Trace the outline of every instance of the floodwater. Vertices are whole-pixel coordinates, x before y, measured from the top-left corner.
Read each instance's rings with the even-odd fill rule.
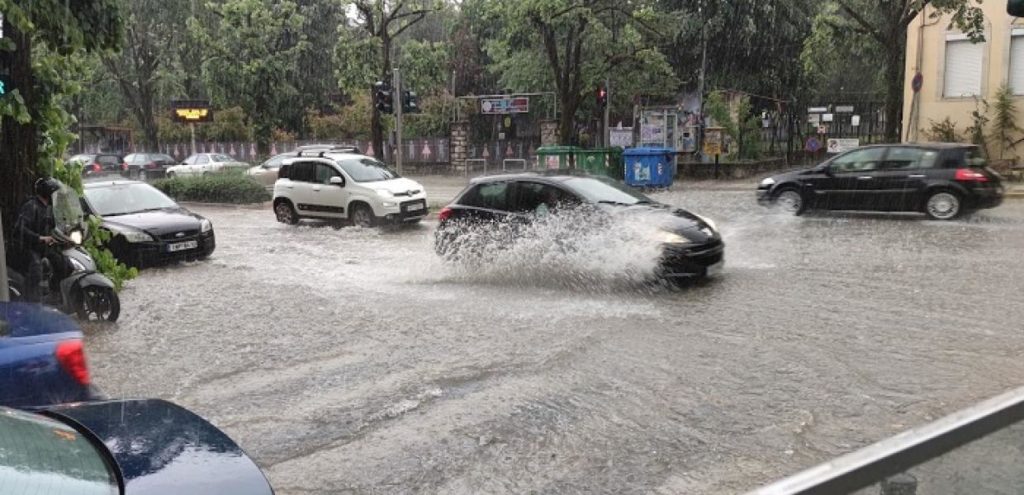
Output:
[[[576,251],[579,263],[564,253],[533,266],[539,244],[483,267],[451,267],[435,257],[432,224],[396,231],[281,225],[269,210],[201,208],[216,226],[219,248],[209,261],[146,271],[123,292],[121,322],[88,332],[87,347],[95,382],[111,396],[164,398],[183,404],[221,427],[256,459],[280,495],[324,493],[734,493],[753,488],[1020,385],[1024,374],[1024,202],[1018,201],[954,222],[933,222],[914,215],[812,214],[796,218],[757,207],[750,192],[676,191],[654,196],[715,219],[725,235],[727,266],[721,277],[682,291],[630,280],[646,254],[642,245],[622,239]],[[635,261],[609,270],[619,250]]]

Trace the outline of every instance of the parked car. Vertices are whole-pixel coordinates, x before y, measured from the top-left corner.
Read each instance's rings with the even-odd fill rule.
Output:
[[[90,375],[83,348],[83,335],[76,323],[67,316],[54,309],[42,305],[26,303],[0,303],[0,405],[14,407],[30,407],[88,400],[98,397],[91,385]]]
[[[127,165],[120,154],[112,153],[98,153],[96,154],[80,154],[70,157],[67,161],[68,163],[75,162],[83,166],[82,176],[92,176],[106,174],[120,174],[127,169]]]
[[[113,234],[107,246],[119,260],[131,266],[143,267],[185,260],[189,261],[205,259],[212,254],[216,247],[215,236],[212,224],[209,220],[182,207],[151,185],[136,181],[105,181],[84,184],[83,206],[86,212],[103,218],[102,228]]]
[[[784,173],[764,179],[758,187],[757,198],[760,203],[778,205],[787,211],[798,215],[813,209],[923,212],[933,219],[950,220],[963,214],[1000,205],[1005,191],[999,175],[988,167],[981,151],[976,145],[943,143],[939,144],[910,144],[866,146],[838,155],[813,168]]]
[[[278,221],[289,224],[296,224],[303,218],[346,220],[357,226],[369,227],[384,223],[391,224],[416,223],[428,214],[425,189],[419,183],[402,177],[374,158],[348,151],[319,151],[299,154],[295,157],[286,159],[280,169],[279,177],[274,186],[273,205]]]
[[[475,248],[474,243],[496,241],[514,243],[519,233],[513,228],[510,235],[507,226],[528,225],[541,216],[563,214],[568,211],[584,214],[578,218],[572,217],[574,222],[582,222],[579,228],[596,231],[607,227],[606,215],[623,212],[625,208],[640,213],[663,211],[669,215],[636,215],[634,221],[658,223],[650,230],[658,232],[650,241],[662,250],[656,275],[677,280],[701,278],[717,274],[724,265],[724,242],[714,223],[710,220],[685,210],[658,203],[650,198],[611,179],[584,175],[561,175],[566,172],[557,172],[549,175],[530,174],[490,176],[476,179],[439,213],[439,225],[435,234],[435,248],[439,255],[449,258],[467,248]]]
[[[249,169],[249,164],[237,160],[225,154],[211,153],[200,153],[191,155],[179,165],[172,166],[166,169],[166,173],[167,177],[183,176],[198,176],[207,175],[232,169]]]
[[[248,455],[223,432],[199,416],[179,406],[162,399],[100,401],[50,406],[34,412],[0,407],[0,485],[5,493],[160,495],[182,494],[199,495],[229,494],[246,495],[272,495],[274,491],[263,473]]]
[[[278,177],[280,168],[286,159],[297,157],[300,152],[306,153],[317,151],[348,151],[354,153],[360,153],[357,147],[350,146],[327,144],[302,145],[295,151],[277,155],[256,166],[249,169],[246,173],[268,189],[272,189]]]
[[[146,181],[147,179],[165,177],[167,168],[176,165],[176,161],[169,155],[157,153],[134,153],[124,157],[124,163],[128,166],[123,174],[125,177]]]

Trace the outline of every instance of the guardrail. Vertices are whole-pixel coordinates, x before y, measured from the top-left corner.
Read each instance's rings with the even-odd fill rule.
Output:
[[[990,434],[1008,427],[1024,420],[1024,388],[1020,388],[988,400],[928,424],[891,437],[852,453],[824,463],[772,484],[750,492],[746,495],[847,494],[882,482],[882,494],[896,492],[913,494],[916,487],[916,481],[911,484],[915,488],[887,491],[885,483],[888,479]]]

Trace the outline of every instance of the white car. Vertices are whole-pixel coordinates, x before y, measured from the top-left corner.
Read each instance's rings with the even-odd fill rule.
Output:
[[[190,156],[180,164],[167,168],[166,175],[168,178],[178,176],[198,176],[207,175],[224,171],[228,169],[248,169],[249,165],[224,154],[212,153],[198,153]]]
[[[428,214],[425,188],[415,181],[401,177],[382,163],[371,157],[344,151],[320,151],[316,152],[300,152],[296,157],[285,160],[279,171],[279,178],[274,185],[273,204],[278,221],[288,224],[296,224],[303,218],[346,220],[357,226],[370,227],[381,224],[402,224],[419,222]]]

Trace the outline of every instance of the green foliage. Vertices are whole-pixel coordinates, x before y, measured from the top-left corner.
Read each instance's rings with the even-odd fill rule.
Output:
[[[705,102],[705,111],[711,120],[711,125],[723,127],[725,133],[733,143],[737,143],[737,158],[744,159],[755,159],[761,156],[761,122],[758,116],[754,114],[749,95],[739,95],[731,103],[727,92],[719,91],[712,91]],[[733,112],[733,105],[735,105],[735,112]]]
[[[152,185],[174,199],[180,201],[243,204],[264,202],[271,199],[270,195],[264,187],[244,174],[238,173],[223,173],[208,176],[164,179],[154,181]]]
[[[422,138],[447,136],[449,132],[449,125],[456,100],[446,93],[439,95],[429,96],[420,100],[421,113],[404,116],[404,136],[410,138]]]
[[[115,284],[115,290],[119,292],[123,287],[125,282],[138,277],[138,270],[133,267],[129,267],[115,258],[112,252],[105,247],[111,236],[110,232],[101,228],[102,220],[98,217],[89,214],[86,220],[88,233],[85,237],[83,245],[95,262],[98,271],[108,277]],[[52,176],[65,184],[80,196],[84,195],[82,180],[82,164],[75,162],[66,164],[61,160],[57,160]]]
[[[989,149],[986,137],[986,130],[990,120],[988,116],[990,105],[985,99],[976,99],[976,108],[971,115],[972,125],[966,129],[967,136],[971,143],[979,146],[983,152],[985,157],[990,157]]]
[[[992,107],[993,113],[991,122],[993,129],[993,137],[999,147],[1001,159],[1005,157],[1006,152],[1014,149],[1023,140],[1017,137],[1024,131],[1017,123],[1018,116],[1013,91],[1005,84],[1000,87],[995,96],[995,102]]]
[[[307,120],[306,124],[311,138],[317,140],[360,139],[369,139],[371,108],[370,96],[365,93],[356,94],[351,105],[341,108],[338,112],[331,115],[324,115],[311,110],[307,112]]]
[[[952,122],[948,116],[941,122],[930,121],[930,126],[926,134],[927,139],[934,142],[959,142],[963,139],[956,129],[956,123]]]

